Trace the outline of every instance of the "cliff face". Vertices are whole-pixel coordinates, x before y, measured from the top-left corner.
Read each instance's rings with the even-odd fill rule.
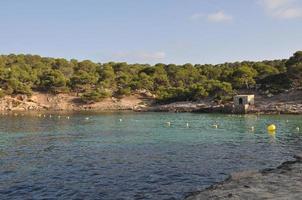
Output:
[[[281,165],[275,169],[270,169],[259,171],[249,171],[237,173],[232,174],[228,179],[221,183],[212,186],[202,191],[194,193],[187,197],[186,200],[203,200],[212,199],[210,200],[229,199],[233,200],[242,199],[301,199],[302,195],[302,155],[295,156],[296,160],[286,162]]]

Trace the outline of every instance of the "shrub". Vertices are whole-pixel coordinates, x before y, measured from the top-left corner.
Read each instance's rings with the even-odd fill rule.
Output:
[[[0,98],[3,98],[5,96],[5,92],[0,88]]]
[[[115,95],[119,97],[126,96],[130,95],[131,93],[131,89],[128,87],[124,88],[120,88],[116,91]]]
[[[166,88],[161,88],[157,93],[157,101],[160,102],[164,103],[165,102],[182,101],[186,101],[191,100],[190,90],[188,89],[177,87],[178,88],[172,87],[174,88],[170,88],[164,89]]]
[[[16,79],[10,79],[8,82],[8,88],[11,88],[13,94],[20,94],[31,95],[32,93],[30,86],[25,84],[21,82]]]
[[[276,94],[281,92],[285,90],[290,88],[292,84],[292,82],[290,78],[285,74],[279,74],[275,75],[269,76],[265,78],[258,82],[262,85],[261,86],[260,89],[264,91],[265,91],[269,90],[271,93]]]
[[[86,103],[89,103],[98,102],[107,97],[110,96],[109,92],[106,92],[108,91],[98,89],[98,90],[89,91],[84,93],[81,97],[82,101]]]

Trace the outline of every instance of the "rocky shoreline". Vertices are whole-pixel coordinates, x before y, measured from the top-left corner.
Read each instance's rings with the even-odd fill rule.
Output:
[[[72,95],[61,94],[55,95],[39,93],[34,93],[30,98],[25,95],[7,96],[0,99],[0,112],[12,112],[35,111],[116,111],[129,110],[139,112],[184,112],[207,113],[223,113],[232,114],[236,113],[234,110],[234,106],[232,102],[224,103],[214,101],[209,99],[207,100],[196,102],[176,102],[168,104],[158,104],[154,103],[154,98],[147,96],[137,94],[119,99],[113,98],[107,98],[99,102],[87,104],[84,104],[76,94]],[[265,98],[262,96],[256,96],[256,104],[250,107],[247,113],[250,114],[302,114],[302,91],[295,91],[295,92],[284,94],[271,98]]]
[[[235,110],[234,109],[233,104],[229,103],[230,104],[209,104],[189,102],[182,102],[180,103],[174,103],[163,105],[157,105],[150,107],[145,108],[141,111],[165,112],[183,112],[204,113],[217,113],[236,114]],[[262,105],[250,107],[246,114],[302,114],[302,103],[274,103],[270,104]]]
[[[255,102],[255,106],[250,106],[248,110],[247,109],[247,114],[302,114],[302,89],[289,91],[276,95],[268,95],[256,94]],[[209,99],[204,101],[196,102],[178,102],[162,105],[155,105],[144,109],[147,111],[168,112],[185,112],[208,113],[221,113],[234,114],[236,113],[233,102],[222,103]]]
[[[195,192],[186,197],[185,200],[204,200],[209,199],[213,200],[228,199],[232,200],[243,199],[281,199],[294,200],[298,199],[302,199],[302,154],[294,156],[295,160],[285,162],[275,169],[267,169],[259,171],[248,171],[236,173],[231,174],[229,178],[222,182],[209,187],[202,191]]]
[[[144,102],[144,98],[137,95],[126,97],[121,99],[111,98],[106,98],[100,102],[92,103],[83,103],[77,95],[72,95],[60,94],[56,95],[39,93],[34,93],[31,97],[27,97],[26,95],[6,96],[0,99],[0,112],[17,112],[40,111],[68,111],[66,112],[75,111],[110,111],[133,110],[138,110],[146,107]]]

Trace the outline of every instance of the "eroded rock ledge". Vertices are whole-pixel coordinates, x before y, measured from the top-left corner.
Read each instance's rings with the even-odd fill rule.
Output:
[[[282,200],[287,199],[287,200],[291,199],[295,200],[298,199],[302,199],[302,153],[293,157],[297,160],[285,162],[275,169],[267,169],[259,171],[250,171],[242,172],[231,174],[229,178],[222,182],[205,189],[205,190],[193,193],[188,196],[185,200],[204,200],[209,199],[213,200],[228,199],[234,200],[245,199],[274,199],[274,200],[278,199]]]

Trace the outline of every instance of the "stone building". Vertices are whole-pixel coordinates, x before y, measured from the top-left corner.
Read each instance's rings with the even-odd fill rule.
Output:
[[[237,113],[246,113],[248,111],[249,107],[254,105],[255,101],[255,96],[253,95],[236,95],[233,100],[234,102],[234,111]]]

